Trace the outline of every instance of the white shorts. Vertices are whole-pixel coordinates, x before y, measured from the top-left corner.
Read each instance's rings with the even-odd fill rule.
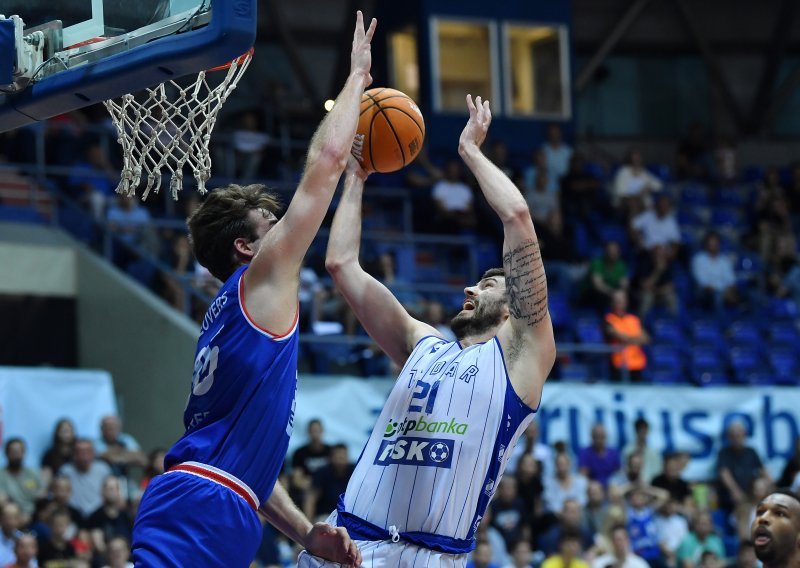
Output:
[[[403,542],[394,543],[390,540],[382,541],[355,541],[362,555],[362,568],[463,568],[467,565],[468,554],[449,554],[436,551]],[[298,558],[297,568],[340,568],[340,564],[333,562],[327,561],[302,551]],[[334,511],[326,521],[336,527],[336,512]]]

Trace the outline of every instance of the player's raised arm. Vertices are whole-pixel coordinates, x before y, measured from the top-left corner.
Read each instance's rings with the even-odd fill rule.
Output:
[[[504,229],[503,261],[510,316],[497,335],[503,347],[510,378],[526,403],[533,407],[538,405],[542,387],[555,361],[555,344],[547,301],[547,283],[536,234],[527,203],[519,190],[509,178],[481,152],[480,147],[486,136],[491,120],[490,104],[477,96],[475,102],[467,95],[469,119],[459,139],[459,154],[475,176],[488,203],[501,219]]]
[[[358,11],[352,46],[350,74],[332,109],[323,120],[314,135],[309,148],[303,175],[299,185],[284,216],[265,237],[247,273],[248,285],[266,280],[282,285],[287,281],[296,282],[301,263],[325,216],[347,161],[357,127],[360,100],[366,86],[370,84],[371,51],[370,44],[376,25],[376,19],[365,31],[362,12]]]
[[[362,219],[361,215],[364,184],[367,175],[359,166],[356,160],[351,157],[347,168],[343,192],[333,220],[326,255],[326,267],[343,295],[368,333],[395,363],[402,367],[418,340],[425,335],[439,335],[435,328],[412,318],[401,304],[383,284],[363,270],[359,262]]]

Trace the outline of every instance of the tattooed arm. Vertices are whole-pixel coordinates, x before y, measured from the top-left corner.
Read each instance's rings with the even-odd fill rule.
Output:
[[[469,94],[466,101],[471,115],[459,141],[459,154],[475,176],[487,201],[500,218],[504,228],[503,265],[509,301],[509,318],[498,333],[512,385],[524,401],[533,408],[538,406],[542,388],[555,360],[555,343],[547,303],[547,284],[538,242],[528,206],[521,193],[511,180],[481,152],[480,148],[492,119],[488,101],[484,102],[478,96],[474,104]]]

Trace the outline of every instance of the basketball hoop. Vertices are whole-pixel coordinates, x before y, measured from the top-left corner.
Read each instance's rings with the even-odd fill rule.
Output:
[[[162,171],[166,169],[171,176],[170,189],[175,200],[183,185],[183,167],[189,165],[197,182],[197,189],[203,195],[206,191],[205,184],[211,174],[211,160],[209,144],[218,113],[250,63],[254,51],[252,47],[248,52],[227,64],[199,73],[196,79],[185,87],[171,80],[152,88],[148,88],[138,95],[127,94],[116,100],[112,99],[104,102],[111,116],[118,133],[118,141],[123,150],[123,166],[117,192],[133,196],[144,175],[148,178],[141,198],[146,199],[152,189],[157,194],[161,185]],[[219,85],[212,87],[207,80],[207,73],[226,71],[226,75]]]

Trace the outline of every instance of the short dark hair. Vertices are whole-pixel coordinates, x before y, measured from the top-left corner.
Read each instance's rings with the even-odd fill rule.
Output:
[[[255,184],[243,186],[232,184],[225,187],[213,190],[192,215],[188,219],[189,239],[195,256],[200,264],[207,268],[212,275],[224,282],[235,272],[237,265],[233,252],[233,241],[238,238],[256,239],[255,228],[248,215],[250,211],[264,209],[276,214],[281,208],[276,196],[266,191],[266,186]]]
[[[569,540],[575,540],[579,542],[582,541],[580,533],[575,529],[564,529],[561,533],[558,538],[558,544],[561,544]]]
[[[500,276],[505,277],[505,273],[503,268],[491,268],[486,270],[480,279],[482,280],[487,278]]]
[[[5,448],[5,452],[7,453],[8,452],[11,445],[15,443],[18,443],[22,445],[24,450],[26,447],[25,441],[22,438],[18,437],[12,437],[6,441]]]
[[[647,420],[643,417],[642,418],[641,416],[636,419],[634,423],[634,427],[637,431],[642,428],[649,428],[649,424]]]

